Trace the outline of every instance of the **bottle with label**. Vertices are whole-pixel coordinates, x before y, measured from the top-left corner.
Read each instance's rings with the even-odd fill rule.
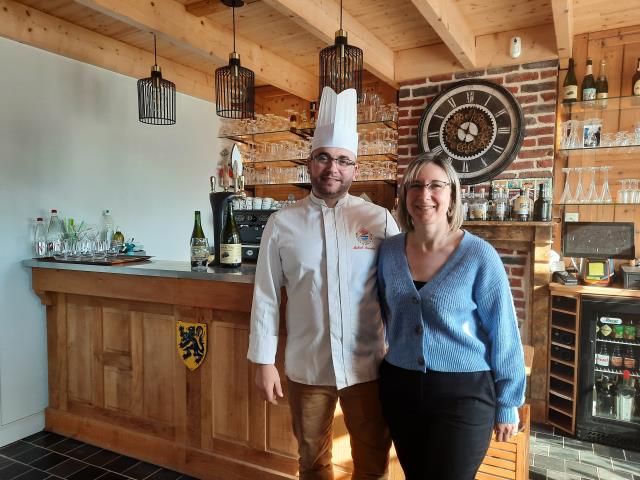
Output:
[[[622,380],[618,385],[616,395],[616,419],[624,421],[631,421],[632,416],[634,409],[634,403],[635,391],[633,385],[633,380],[631,377],[629,370],[624,370]]]
[[[623,340],[624,338],[624,334],[625,328],[621,321],[620,323],[614,325],[613,330],[613,338],[619,340]]]
[[[543,221],[547,222],[551,220],[551,199],[547,197],[544,186],[542,182],[539,187],[538,197],[534,203],[534,221]]]
[[[603,58],[600,62],[600,69],[598,77],[596,83],[596,99],[604,99],[608,98],[608,82],[606,76],[606,62]]]
[[[603,342],[604,343],[600,343],[598,351],[595,356],[595,364],[602,367],[609,367],[610,363],[610,358],[607,346],[607,344]]]
[[[636,369],[636,360],[632,346],[628,346],[625,350],[623,354],[623,367],[629,369]]]
[[[34,231],[34,240],[33,245],[34,249],[34,253],[36,257],[47,257],[47,243],[46,232],[43,218],[38,217],[36,221],[36,225]]]
[[[530,221],[530,201],[527,189],[521,188],[518,196],[514,200],[512,206],[512,219],[516,221]]]
[[[485,189],[481,187],[480,193],[475,200],[472,207],[473,213],[473,220],[482,221],[486,221],[487,217],[488,203],[485,197]]]
[[[640,96],[640,58],[638,58],[638,64],[637,69],[633,76],[632,81],[632,89],[631,94],[633,95]]]
[[[637,329],[632,319],[627,319],[624,324],[624,340],[633,341],[635,341],[637,337]]]
[[[51,256],[60,254],[62,250],[62,242],[65,232],[63,221],[58,217],[58,213],[56,209],[51,209],[51,216],[47,230],[46,236],[47,246],[47,253]]]
[[[577,93],[578,91],[577,79],[575,73],[575,68],[574,59],[570,57],[569,61],[567,73],[563,85],[563,95],[562,102],[566,104],[576,102],[578,97]]]
[[[469,208],[468,195],[466,191],[467,190],[463,188],[461,191],[461,204],[463,219],[463,221],[467,221],[469,218]]]
[[[621,351],[620,345],[616,344],[613,348],[613,350],[610,359],[610,363],[611,367],[620,368],[623,366],[623,359]]]
[[[583,101],[596,100],[596,85],[592,70],[593,70],[592,61],[589,57],[587,60],[585,77],[584,77],[581,88]]]
[[[599,336],[603,339],[611,339],[613,335],[612,336],[613,329],[610,324],[611,320],[607,317],[601,317],[600,320]]]
[[[194,224],[190,241],[190,253],[191,269],[199,271],[206,270],[206,267],[209,254],[207,242],[201,224],[201,211],[194,211]]]
[[[233,213],[232,201],[228,201],[225,222],[220,239],[220,266],[227,268],[237,268],[241,266],[241,259],[242,251],[239,231]]]
[[[497,191],[493,191],[493,186],[491,186],[489,190],[489,194],[487,202],[487,220],[496,220],[496,207]]]
[[[101,226],[101,231],[100,235],[102,241],[108,242],[110,247],[113,240],[113,236],[115,232],[115,226],[113,218],[111,215],[110,210],[107,209],[103,211]]]
[[[310,106],[309,123],[310,128],[314,129],[316,125],[316,118],[317,106],[316,102],[310,102]]]

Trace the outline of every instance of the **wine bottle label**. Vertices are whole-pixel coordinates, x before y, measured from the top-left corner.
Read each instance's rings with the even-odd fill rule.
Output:
[[[608,98],[608,92],[598,92],[596,95],[596,99],[604,99]]]
[[[521,197],[517,197],[514,203],[513,209],[515,214],[520,215],[524,215],[529,213],[529,205],[528,198],[525,196],[519,196]]]
[[[583,95],[582,97],[584,101],[597,99],[596,98],[596,88],[587,88],[583,89]]]
[[[611,366],[616,367],[621,367],[623,363],[623,360],[621,356],[616,356],[612,355],[611,358]]]
[[[485,220],[487,211],[486,208],[486,204],[482,203],[477,203],[473,205],[472,214],[472,218],[476,220]]]
[[[614,338],[617,339],[623,339],[624,337],[624,326],[622,325],[615,325],[614,328]]]
[[[242,252],[241,248],[241,244],[220,244],[220,263],[225,264],[241,264],[241,256]]]
[[[607,367],[609,366],[609,355],[603,354],[596,354],[595,357],[595,363],[600,366]]]
[[[640,95],[640,80],[639,80],[635,82],[633,88],[634,95]]]
[[[636,327],[633,325],[626,325],[624,328],[624,338],[627,340],[635,340],[636,338]]]
[[[612,327],[610,325],[606,324],[604,324],[600,329],[600,333],[605,337],[609,337],[612,331]]]
[[[563,99],[568,100],[570,99],[577,100],[577,95],[578,89],[577,85],[569,85],[564,87],[563,88]]]
[[[625,356],[623,360],[623,362],[624,368],[631,369],[635,369],[636,367],[636,362],[634,358],[632,357],[627,357]]]

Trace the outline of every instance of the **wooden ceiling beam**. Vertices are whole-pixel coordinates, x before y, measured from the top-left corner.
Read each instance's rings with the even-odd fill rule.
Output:
[[[481,35],[476,38],[478,58],[484,59],[482,65],[478,65],[476,69],[482,69],[494,67],[521,64],[558,58],[553,24],[544,25],[494,34]],[[396,52],[396,78],[399,82],[413,80],[439,74],[454,73],[467,70],[448,50],[447,45],[439,44]],[[511,58],[509,51],[510,39],[517,34],[522,40],[522,55],[515,59]]]
[[[227,64],[229,54],[232,50],[233,40],[231,29],[224,28],[203,17],[199,18],[188,13],[182,4],[174,0],[74,0],[78,3],[144,31],[151,31],[166,38],[176,45],[209,59],[218,64]],[[236,49],[241,57],[242,65],[252,70],[259,79],[300,97],[311,101],[317,99],[318,87],[318,78],[312,74],[246,38],[236,35]]]
[[[333,0],[262,0],[267,4],[282,14],[290,18],[302,28],[329,45],[334,44],[335,32],[340,28],[340,3]],[[343,28],[348,34],[348,43],[363,49],[364,67],[389,85],[398,88],[394,76],[394,52],[353,16],[343,9]]]
[[[149,77],[154,60],[154,54],[146,51],[78,26],[12,0],[0,0],[0,36],[56,54],[135,78]],[[162,67],[163,76],[176,84],[177,91],[192,96],[214,102],[214,82],[213,75],[177,63],[163,58],[158,58],[158,64]]]
[[[474,69],[477,65],[477,59],[482,57],[478,55],[475,36],[458,4],[450,0],[412,0],[413,4],[427,21],[454,56],[459,63],[466,69]]]
[[[551,0],[557,49],[561,68],[565,68],[568,64],[568,58],[572,56],[573,41],[574,33],[574,23],[573,0]]]
[[[202,0],[185,6],[187,12],[198,17],[211,15],[223,11],[228,10],[229,7],[223,4],[222,4],[220,0]],[[254,3],[259,0],[245,0],[245,5],[249,4]]]

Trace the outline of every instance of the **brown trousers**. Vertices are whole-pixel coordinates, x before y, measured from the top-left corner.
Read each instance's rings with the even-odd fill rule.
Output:
[[[339,400],[350,439],[352,457],[354,465],[353,480],[386,480],[388,476],[389,451],[391,444],[390,434],[383,418],[381,405],[379,399],[379,389],[377,381],[363,383],[339,390],[335,387],[306,385],[294,382],[288,379],[289,399],[294,434],[298,442],[300,480],[333,480],[332,449],[333,418],[337,402]]]

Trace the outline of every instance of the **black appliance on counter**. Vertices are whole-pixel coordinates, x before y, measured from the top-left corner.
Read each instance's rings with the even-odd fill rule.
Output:
[[[259,251],[259,247],[263,232],[270,215],[277,210],[238,210],[234,212],[234,217],[239,230],[242,244],[242,260],[253,262],[257,261]]]
[[[580,369],[578,377],[578,402],[576,414],[576,433],[578,438],[591,442],[607,444],[640,452],[640,298],[603,296],[583,296],[580,311],[580,343],[578,347]],[[630,373],[633,399],[629,400],[629,389],[623,386],[623,374],[626,369]],[[623,387],[627,395],[621,395]],[[624,330],[630,327],[636,330]]]
[[[222,230],[224,227],[226,216],[227,203],[233,200],[236,195],[233,191],[224,191],[220,192],[212,191],[209,194],[213,217],[213,228],[214,236],[213,240],[214,252],[214,260],[209,265],[220,266],[220,238]],[[212,184],[212,190],[214,190],[213,183]]]

